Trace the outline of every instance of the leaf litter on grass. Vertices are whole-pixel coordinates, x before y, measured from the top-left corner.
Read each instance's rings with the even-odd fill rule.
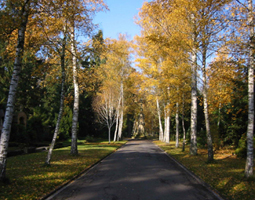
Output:
[[[11,182],[7,185],[0,184],[0,199],[9,199],[7,200],[16,199],[39,199],[56,188],[63,184],[69,180],[73,177],[79,174],[87,168],[111,153],[117,148],[124,144],[126,142],[120,142],[113,145],[105,143],[96,143],[92,145],[83,143],[78,146],[79,156],[74,156],[76,157],[70,155],[70,147],[66,147],[54,150],[52,159],[51,166],[47,167],[44,164],[47,152],[43,152],[31,154],[12,157],[8,158],[7,167],[7,175]]]
[[[244,173],[245,159],[238,158],[233,154],[234,150],[232,149],[222,149],[215,152],[214,156],[215,160],[211,163],[207,163],[207,149],[198,149],[198,155],[196,156],[189,155],[189,146],[187,146],[185,152],[182,152],[182,148],[174,148],[175,143],[171,142],[168,144],[158,141],[154,141],[154,143],[161,147],[165,151],[176,159],[192,172],[209,184],[213,188],[219,191],[221,195],[228,199],[235,200],[248,200],[255,199],[255,183],[254,179],[250,180],[246,180],[244,177]]]

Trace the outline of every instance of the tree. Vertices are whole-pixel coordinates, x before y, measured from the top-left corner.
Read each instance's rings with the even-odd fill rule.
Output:
[[[71,48],[72,58],[73,76],[74,94],[73,116],[72,125],[72,136],[71,149],[71,153],[72,155],[76,155],[78,154],[77,143],[77,127],[78,123],[79,105],[79,90],[77,66],[77,56],[76,52],[75,35],[75,27],[74,22],[75,24],[74,20],[71,28]]]
[[[226,5],[229,1],[208,0],[200,3],[202,4],[198,4],[197,9],[198,11],[196,15],[197,23],[199,24],[198,31],[198,37],[197,41],[199,42],[199,51],[201,55],[201,64],[203,80],[203,99],[204,111],[206,131],[207,138],[208,154],[208,160],[209,162],[213,160],[213,146],[211,133],[208,107],[207,82],[207,61],[209,56],[218,50],[215,46],[221,41],[219,34],[221,32],[225,29],[226,25],[226,21],[223,17],[224,15],[223,11]]]
[[[255,47],[254,40],[255,42],[254,27],[254,19],[253,2],[252,0],[248,0],[248,17],[249,37],[249,53],[248,74],[248,116],[247,137],[247,156],[245,168],[245,176],[250,178],[253,174],[254,156],[253,147],[254,121],[254,51]]]
[[[56,125],[52,140],[51,144],[49,148],[45,163],[46,165],[50,165],[50,162],[54,146],[58,136],[60,125],[63,113],[64,107],[65,88],[65,82],[66,76],[65,63],[66,45],[67,35],[65,31],[66,29],[64,28],[63,36],[64,34],[64,36],[61,43],[62,43],[62,48],[61,50],[57,49],[58,53],[59,53],[61,61],[60,63],[61,67],[61,79],[62,77],[61,83],[61,87],[60,102],[59,111]]]
[[[97,12],[102,10],[107,7],[106,6],[103,1],[104,0],[91,0],[87,1],[83,0],[73,0],[72,3],[72,9],[69,13],[68,19],[70,23],[71,37],[70,35],[71,41],[71,50],[72,58],[73,74],[74,96],[73,116],[72,129],[72,134],[71,153],[72,155],[76,155],[78,154],[77,145],[77,127],[78,123],[79,103],[79,93],[78,72],[76,48],[75,29],[81,29],[85,30],[87,35],[89,35],[91,30],[93,29],[92,16]]]
[[[126,81],[130,73],[130,63],[129,59],[130,55],[130,43],[127,41],[125,36],[120,34],[118,40],[114,39],[107,38],[105,41],[104,50],[101,56],[102,60],[106,60],[98,67],[97,72],[98,76],[101,81],[101,90],[103,90],[109,86],[116,84],[116,94],[118,99],[116,107],[116,123],[114,137],[114,141],[121,139],[122,134],[124,114],[125,105],[124,100],[125,91],[126,87],[125,88]]]
[[[152,91],[160,91],[159,94],[164,102],[164,114],[165,118],[164,120],[165,124],[163,141],[169,142],[170,126],[170,119],[171,115],[170,111],[178,113],[178,106],[174,106],[179,104],[179,93],[183,92],[179,89],[184,85],[182,85],[182,80],[188,81],[183,78],[187,75],[185,69],[189,72],[188,68],[190,68],[191,62],[188,58],[191,51],[190,46],[191,41],[189,32],[186,31],[191,29],[180,14],[182,11],[178,10],[179,8],[177,1],[163,1],[155,1],[144,4],[139,14],[140,19],[136,22],[142,27],[142,39],[144,43],[140,42],[139,44],[143,53],[140,53],[141,58],[137,60],[140,62],[139,67],[142,69],[149,82],[157,88]],[[178,145],[179,136],[176,137]],[[178,126],[179,116],[176,121]],[[159,133],[160,137],[162,137],[163,133]],[[180,23],[179,19],[185,23]],[[176,130],[177,136],[179,128]],[[158,132],[161,132],[160,127]],[[159,128],[160,126],[160,119],[159,121]]]
[[[65,11],[66,7],[63,5],[64,0],[55,1],[55,4],[50,4],[46,12],[40,13],[40,18],[39,15],[37,20],[40,28],[36,33],[41,35],[44,40],[40,48],[46,53],[42,55],[43,59],[48,56],[48,64],[56,68],[60,63],[61,73],[61,86],[59,110],[54,132],[45,163],[46,165],[50,165],[50,161],[52,156],[53,149],[59,133],[62,116],[64,108],[65,89],[66,71],[66,49],[68,36],[67,27],[68,27],[66,14]],[[56,74],[59,70],[52,69],[50,73]],[[54,11],[58,10],[58,12]]]
[[[0,143],[0,180],[3,181],[6,179],[6,166],[7,152],[9,139],[10,137],[11,125],[13,117],[15,100],[16,93],[17,91],[16,90],[18,86],[19,78],[19,74],[21,70],[22,64],[22,60],[24,49],[25,36],[28,19],[30,12],[30,7],[31,1],[27,0],[20,2],[21,4],[20,10],[18,14],[20,18],[18,32],[17,44],[16,49],[16,55],[14,63],[14,68],[11,81],[10,86],[7,104],[3,126]]]
[[[98,122],[107,126],[108,130],[108,138],[109,144],[111,141],[111,129],[114,124],[116,121],[116,104],[117,106],[116,92],[115,88],[113,86],[109,86],[103,90],[102,91],[98,96],[96,96],[93,102],[93,108],[94,110],[97,114],[98,118]]]
[[[228,36],[229,40],[227,44],[232,51],[230,54],[232,57],[237,63],[246,65],[248,69],[248,79],[247,83],[248,87],[248,113],[247,136],[247,158],[245,168],[245,176],[249,177],[253,175],[253,166],[254,154],[253,150],[254,124],[254,14],[253,1],[251,0],[243,1],[235,0],[230,7],[230,12],[228,18],[232,25],[228,29]]]

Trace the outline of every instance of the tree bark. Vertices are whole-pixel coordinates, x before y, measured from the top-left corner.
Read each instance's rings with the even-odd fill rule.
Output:
[[[167,105],[165,108],[165,127],[164,138],[164,142],[169,143],[170,141],[170,110]]]
[[[66,37],[64,37],[62,41],[63,46],[62,44],[61,61],[61,68],[62,78],[61,89],[60,106],[58,117],[54,133],[52,141],[50,146],[48,152],[45,163],[46,165],[50,165],[50,161],[52,156],[52,154],[59,131],[60,123],[61,121],[64,108],[65,89],[65,87],[64,89],[66,75],[65,68],[65,59],[66,41]]]
[[[110,144],[111,143],[111,139],[110,135],[111,131],[111,127],[109,125],[108,128],[108,143]]]
[[[121,109],[120,120],[118,134],[117,141],[119,141],[121,139],[122,135],[123,121],[123,111],[121,107]]]
[[[248,116],[247,137],[247,155],[245,169],[245,176],[250,178],[253,174],[254,156],[253,147],[254,121],[254,22],[253,9],[252,0],[248,0],[248,12],[249,32],[250,36],[249,43],[249,56],[248,77]]]
[[[73,110],[72,129],[72,134],[71,151],[71,155],[76,155],[78,154],[77,143],[77,127],[78,123],[79,107],[79,87],[78,82],[77,63],[77,59],[75,41],[75,30],[74,21],[73,24],[71,28],[71,50],[72,56],[73,74],[74,93],[74,103]]]
[[[176,143],[175,147],[178,148],[179,146],[179,104],[177,101],[176,106],[176,119],[175,117],[176,123]]]
[[[210,130],[210,126],[209,115],[208,108],[207,91],[207,84],[206,67],[206,48],[203,44],[203,52],[202,59],[203,67],[202,65],[203,77],[203,96],[204,114],[205,118],[206,132],[207,139],[208,153],[208,162],[214,161],[212,160],[214,159],[213,152],[213,146],[211,134]]]
[[[159,103],[158,97],[156,100],[157,108],[158,117],[159,123],[159,140],[162,141],[163,141],[163,136],[164,138],[163,134],[163,131],[161,119],[161,115]]]
[[[118,104],[116,112],[116,123],[114,135],[114,140],[113,141],[115,142],[117,140],[119,127],[120,115],[120,111],[121,97],[119,97]]]
[[[185,149],[186,135],[185,125],[184,120],[184,95],[183,95],[182,110],[182,122],[183,136],[183,143],[182,150],[184,153]]]
[[[22,66],[22,59],[24,50],[24,46],[25,36],[28,19],[29,14],[30,2],[29,0],[26,0],[24,6],[22,7],[21,14],[21,23],[18,31],[18,35],[16,51],[16,55],[14,63],[14,67],[10,85],[5,116],[2,130],[0,144],[0,181],[4,181],[6,178],[7,152],[9,141],[12,121],[14,112],[15,100],[18,84],[20,78],[20,74]]]
[[[115,112],[117,112],[116,117],[116,123],[114,135],[114,140],[112,141],[116,142],[117,138],[117,136],[118,132],[117,134],[118,130],[119,118],[119,107],[118,110]]]
[[[120,109],[120,120],[119,125],[118,136],[117,141],[118,141],[120,140],[122,136],[123,120],[123,114],[124,110],[123,112],[124,106],[124,97],[123,84],[123,80],[121,83],[121,89],[120,96],[121,100]]]
[[[192,37],[194,46],[192,50],[191,60],[192,64],[191,69],[192,73],[191,88],[191,131],[190,150],[190,154],[193,155],[197,155],[197,52],[196,43],[197,37],[195,32],[195,28],[194,27],[194,32]],[[194,25],[195,27],[195,21],[194,16],[192,13],[191,18],[192,22]]]

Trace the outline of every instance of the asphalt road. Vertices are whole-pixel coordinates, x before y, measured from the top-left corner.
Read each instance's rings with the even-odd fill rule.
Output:
[[[75,200],[216,200],[220,199],[212,193],[212,192],[201,184],[193,177],[171,159],[159,148],[150,141],[129,141],[127,144],[92,168],[86,173],[47,199],[50,200],[68,199]]]

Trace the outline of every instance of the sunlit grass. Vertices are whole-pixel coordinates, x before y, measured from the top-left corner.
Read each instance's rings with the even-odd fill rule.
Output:
[[[51,166],[43,166],[46,158],[47,152],[43,152],[11,157],[7,159],[7,175],[11,182],[7,185],[0,184],[0,199],[6,199],[10,200],[15,199],[39,199],[61,185],[65,183],[75,176],[77,175],[114,151],[125,143],[125,140],[120,142],[108,144],[107,142],[93,143],[79,143],[78,147],[79,155],[75,156],[70,155],[70,147],[67,147],[54,150],[51,163]]]
[[[232,153],[235,151],[229,149],[216,151],[214,156],[215,160],[211,163],[207,163],[207,151],[203,149],[198,149],[198,155],[194,156],[189,155],[189,147],[188,145],[183,153],[181,148],[175,148],[175,144],[176,143],[172,142],[168,145],[162,142],[158,141],[153,141],[155,143],[185,166],[187,168],[199,177],[218,191],[219,191],[222,196],[228,199],[235,200],[250,200],[255,199],[255,180],[248,180],[244,178],[244,173],[245,159],[238,158]]]

